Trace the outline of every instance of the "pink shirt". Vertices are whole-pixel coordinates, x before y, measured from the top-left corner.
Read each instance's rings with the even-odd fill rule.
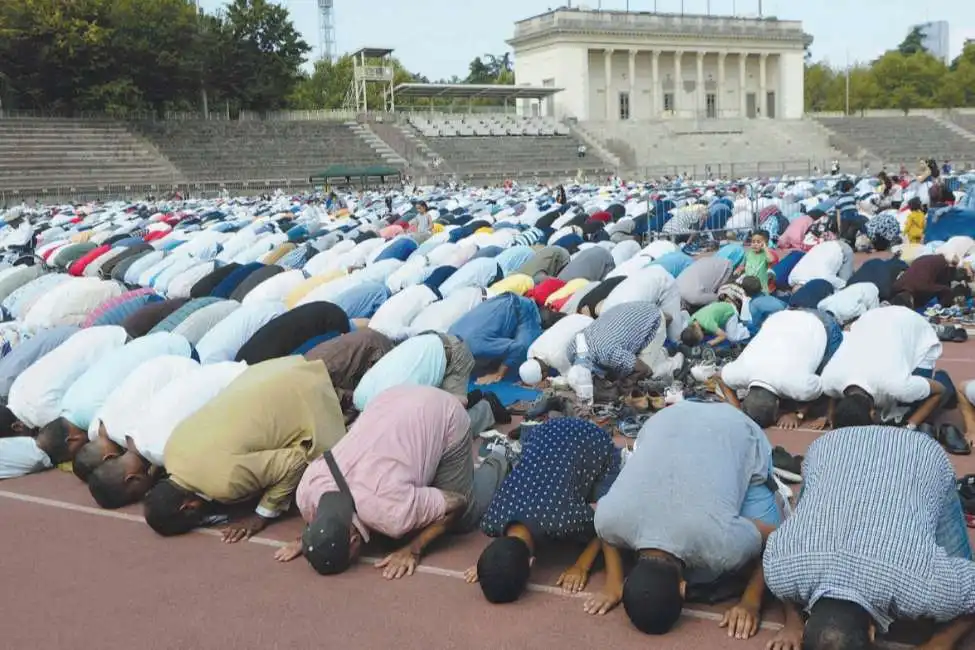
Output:
[[[813,218],[807,215],[803,215],[794,219],[780,236],[777,245],[779,249],[797,249],[801,247],[806,232],[814,222]]]
[[[403,228],[399,226],[395,225],[391,225],[384,228],[379,231],[379,235],[384,239],[389,240],[405,232]]]
[[[331,451],[349,486],[356,504],[357,514],[355,524],[367,541],[370,529],[396,539],[429,525],[445,514],[446,502],[442,492],[430,486],[445,451],[468,435],[470,420],[465,410],[454,396],[439,389],[425,386],[400,386],[385,391],[373,399],[348,432]],[[297,504],[305,521],[313,521],[322,493],[338,490],[323,457],[311,462],[301,478],[296,495]]]

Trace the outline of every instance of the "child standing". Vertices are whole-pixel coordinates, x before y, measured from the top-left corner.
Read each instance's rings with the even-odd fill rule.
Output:
[[[762,292],[767,294],[769,290],[769,267],[774,261],[773,253],[768,249],[769,237],[768,231],[758,230],[752,235],[750,247],[746,250],[743,265],[743,275],[748,276],[755,276],[761,284]]]
[[[908,214],[904,229],[905,236],[909,243],[916,244],[923,244],[926,216],[921,201],[919,197],[913,197],[908,203],[909,214]]]

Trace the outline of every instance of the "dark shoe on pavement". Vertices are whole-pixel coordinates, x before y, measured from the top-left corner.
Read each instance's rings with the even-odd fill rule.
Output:
[[[923,423],[918,427],[918,431],[933,439],[938,440],[937,431],[933,425],[927,423]]]
[[[773,449],[772,458],[775,472],[783,481],[791,483],[802,483],[801,468],[803,456],[795,456],[791,454],[781,446],[777,446]]]
[[[495,393],[489,392],[484,392],[482,399],[490,404],[495,421],[498,424],[509,424],[511,421],[511,416]]]
[[[469,408],[473,406],[480,401],[483,397],[482,391],[476,389],[468,393],[467,398],[467,407]]]
[[[971,452],[971,447],[964,435],[958,428],[950,424],[942,424],[938,432],[936,439],[945,449],[949,453],[955,455],[969,455]]]

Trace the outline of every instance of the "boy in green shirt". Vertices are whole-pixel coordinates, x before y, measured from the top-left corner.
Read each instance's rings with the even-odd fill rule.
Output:
[[[769,236],[765,230],[758,230],[752,235],[750,248],[746,249],[742,266],[744,275],[757,277],[761,284],[763,293],[767,294],[769,290],[769,281],[768,277],[769,265],[773,262],[774,258],[771,252],[768,248]]]
[[[721,343],[727,339],[727,335],[724,329],[728,321],[734,316],[738,315],[737,309],[733,303],[721,299],[702,308],[693,315],[690,323],[683,331],[681,335],[681,342],[688,347],[693,347],[699,345],[706,334],[715,336],[708,344],[713,347]]]

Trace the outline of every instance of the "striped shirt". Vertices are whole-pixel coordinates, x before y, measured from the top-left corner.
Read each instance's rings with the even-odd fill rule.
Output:
[[[633,372],[639,353],[654,339],[662,321],[661,310],[652,302],[628,302],[617,306],[605,312],[582,332],[588,347],[588,365],[593,372],[598,373],[607,371],[620,376],[627,376]],[[567,350],[567,357],[572,364],[577,363],[576,341],[574,339]]]
[[[763,560],[767,586],[779,598],[811,608],[821,598],[844,600],[863,606],[884,632],[896,618],[932,618],[944,622],[975,612],[975,570],[956,493],[955,478],[948,456],[934,440],[911,430],[882,426],[843,428],[826,434],[811,445],[804,463],[804,487],[794,515],[770,536]]]

